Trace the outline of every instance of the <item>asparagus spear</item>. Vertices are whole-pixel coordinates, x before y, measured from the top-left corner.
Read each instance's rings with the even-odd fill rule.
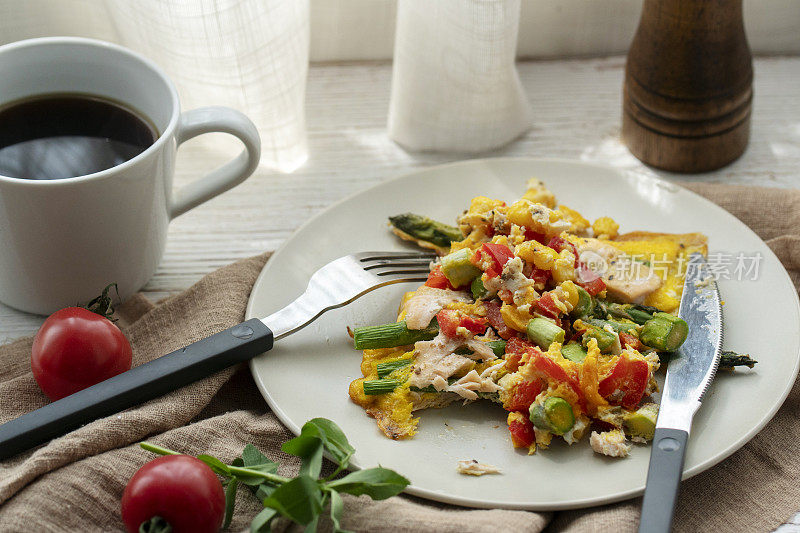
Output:
[[[389,220],[393,227],[415,239],[429,242],[439,247],[446,248],[453,242],[462,240],[464,237],[459,229],[442,223],[423,216],[411,213],[405,213],[389,217]]]
[[[737,366],[746,366],[752,369],[757,362],[757,361],[751,358],[750,354],[741,354],[731,351],[722,351],[719,367],[731,369]]]
[[[533,403],[529,409],[529,417],[534,426],[540,429],[546,430],[556,435],[562,435],[570,430],[574,425],[575,420],[573,411],[571,406],[565,399],[558,397],[549,397],[542,404]]]
[[[620,318],[630,320],[640,325],[642,325],[653,317],[654,314],[660,312],[657,308],[638,304],[621,304],[608,302],[604,302],[604,306],[608,315],[616,318]]]
[[[353,330],[353,336],[355,348],[360,350],[367,349],[388,348],[413,344],[419,341],[432,340],[439,332],[438,324],[434,318],[425,330],[408,330],[405,321],[380,325],[359,327]],[[502,340],[486,341],[497,357],[501,357],[504,353],[506,341]],[[455,352],[471,354],[470,350],[463,352]]]
[[[586,324],[588,328],[582,336],[581,343],[583,347],[588,347],[589,340],[593,338],[596,339],[598,348],[602,352],[606,352],[610,350],[617,340],[617,336],[614,334],[594,325]]]
[[[639,336],[642,343],[657,350],[670,352],[678,349],[686,339],[688,332],[688,325],[683,319],[666,313],[659,312],[654,314],[653,318],[647,321],[642,328]]]
[[[537,317],[530,320],[527,325],[527,335],[529,339],[543,349],[547,350],[553,342],[563,343],[565,336],[565,331],[554,323],[544,318]]]
[[[487,341],[486,343],[488,347],[492,350],[496,357],[502,357],[505,352],[506,340],[497,340],[495,341]],[[467,348],[458,348],[454,353],[461,355],[471,355],[473,352]]]
[[[577,290],[579,297],[578,303],[569,314],[574,319],[581,318],[592,315],[595,308],[595,300],[584,288],[577,286]]]
[[[624,332],[636,334],[638,335],[637,330],[637,324],[631,322],[627,322],[611,320],[592,319],[590,318],[583,321],[587,324],[603,329],[608,324],[615,332]]]
[[[379,363],[376,365],[377,373],[379,378],[383,378],[387,376],[397,369],[402,368],[409,365],[413,363],[413,358],[406,358],[393,361]]]
[[[454,287],[461,287],[469,284],[483,273],[471,262],[472,254],[471,249],[463,248],[441,258],[441,271]]]
[[[389,393],[393,391],[399,386],[402,385],[403,381],[392,379],[379,379],[375,380],[364,381],[363,384],[364,393],[368,395],[377,395]],[[433,393],[439,392],[432,385],[428,385],[425,387],[410,386],[409,389],[414,392]],[[460,378],[457,377],[448,378],[448,384],[452,384]]]
[[[578,343],[570,343],[563,346],[562,345],[561,352],[565,358],[577,363],[582,363],[587,355],[587,351]]]
[[[480,276],[477,276],[472,282],[470,287],[471,291],[473,297],[476,301],[483,298],[488,295],[488,290],[486,289]]]
[[[419,330],[410,330],[404,321],[381,325],[360,327],[353,330],[353,336],[355,348],[360,350],[367,349],[388,348],[413,344],[418,341],[429,340],[433,339],[438,333],[438,324],[434,319],[425,329]]]
[[[648,440],[652,440],[654,435],[656,422],[658,414],[658,405],[653,403],[648,403],[641,406],[637,411],[626,413],[623,420],[625,433],[633,437],[639,437]]]
[[[363,381],[363,390],[366,395],[379,395],[389,393],[402,384],[403,382],[399,380],[389,379],[379,379],[375,380]]]

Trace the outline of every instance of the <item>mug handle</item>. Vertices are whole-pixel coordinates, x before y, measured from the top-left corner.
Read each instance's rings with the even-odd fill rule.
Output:
[[[169,208],[170,220],[243,182],[258,166],[261,150],[260,136],[253,122],[243,114],[233,109],[215,106],[195,109],[181,114],[176,134],[177,146],[188,140],[204,133],[219,132],[231,134],[241,140],[245,148],[235,159],[212,171],[205,176],[185,186],[178,191]]]

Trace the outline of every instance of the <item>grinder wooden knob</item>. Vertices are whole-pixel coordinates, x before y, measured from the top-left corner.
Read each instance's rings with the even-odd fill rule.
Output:
[[[645,0],[639,26],[628,54],[623,93],[622,139],[634,155],[647,164],[667,170],[679,172],[700,172],[714,170],[736,160],[746,148],[749,138],[752,95],[752,58],[744,30],[741,0]]]

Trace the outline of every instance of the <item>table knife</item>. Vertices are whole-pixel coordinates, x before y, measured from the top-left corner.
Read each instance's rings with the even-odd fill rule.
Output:
[[[639,529],[639,533],[668,532],[671,526],[684,460],[686,446],[693,419],[714,377],[719,364],[723,336],[721,302],[718,290],[705,258],[700,253],[692,253],[686,268],[686,276],[678,315],[688,323],[688,336],[681,348],[670,356],[652,446]]]

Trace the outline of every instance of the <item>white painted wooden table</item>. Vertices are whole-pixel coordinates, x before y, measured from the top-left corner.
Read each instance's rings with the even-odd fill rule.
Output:
[[[501,156],[562,157],[640,169],[676,181],[695,180],[780,187],[800,187],[800,57],[760,58],[755,60],[755,94],[750,145],[744,155],[730,166],[708,174],[685,176],[647,169],[627,152],[619,139],[624,56],[604,59],[524,62],[518,66],[536,121],[528,134],[500,150],[487,154],[410,154],[392,142],[385,134],[392,68],[386,64],[322,65],[310,67],[306,102],[310,159],[293,174],[277,174],[261,168],[246,183],[175,220],[170,227],[167,249],[160,268],[143,292],[154,301],[187,288],[207,273],[240,258],[275,249],[304,221],[339,199],[412,169],[472,157]],[[185,184],[228,157],[198,140],[180,148],[175,186]],[[0,343],[35,332],[43,318],[18,312],[0,304]],[[800,513],[778,531],[800,533]]]

